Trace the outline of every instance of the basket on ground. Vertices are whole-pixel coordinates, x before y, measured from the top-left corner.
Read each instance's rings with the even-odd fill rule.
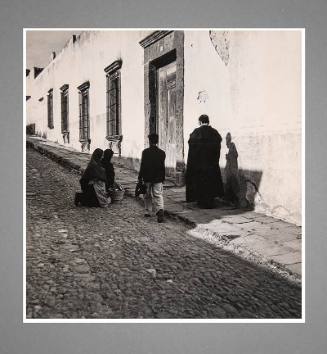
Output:
[[[125,191],[123,190],[113,190],[110,194],[112,201],[121,201],[123,199]]]

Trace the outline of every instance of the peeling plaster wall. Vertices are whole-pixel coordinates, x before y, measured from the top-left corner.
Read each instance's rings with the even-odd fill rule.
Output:
[[[77,87],[86,81],[90,81],[89,96],[90,130],[91,142],[91,152],[98,147],[105,149],[109,146],[106,136],[106,76],[103,69],[118,59],[122,59],[121,78],[121,111],[123,140],[122,145],[122,156],[134,158],[139,158],[144,145],[144,92],[143,49],[138,42],[149,34],[149,31],[93,31],[82,33],[75,42],[71,39],[57,56],[32,83],[29,87],[32,97],[27,103],[27,122],[36,123],[36,129],[41,135],[45,134],[49,140],[57,141],[63,145],[63,140],[61,132],[61,120],[60,87],[65,84],[69,84],[69,121],[70,143],[66,145],[81,151],[81,145],[79,141],[79,100]],[[47,94],[49,89],[53,89],[53,107],[54,129],[47,129]],[[38,101],[41,96],[43,101]]]
[[[197,120],[200,114],[208,114],[213,127],[217,128],[223,138],[220,165],[224,169],[226,149],[225,136],[230,131],[239,154],[239,168],[258,185],[259,192],[256,197],[256,210],[299,224],[301,224],[301,31],[241,31],[214,33],[209,35],[209,31],[185,31],[184,113],[185,155],[187,157],[188,148],[187,141],[191,132],[198,125]],[[261,175],[259,182],[253,176]]]

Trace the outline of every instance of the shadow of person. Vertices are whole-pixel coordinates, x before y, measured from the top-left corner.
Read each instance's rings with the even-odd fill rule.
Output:
[[[225,188],[225,200],[229,202],[234,206],[243,208],[248,206],[246,198],[242,197],[240,182],[240,178],[238,166],[238,154],[237,149],[234,142],[232,142],[232,137],[229,131],[226,136],[226,144],[228,151],[226,155],[225,178],[226,183]]]

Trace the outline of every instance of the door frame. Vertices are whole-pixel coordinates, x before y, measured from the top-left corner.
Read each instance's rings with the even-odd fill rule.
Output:
[[[148,135],[157,130],[157,69],[170,63],[176,60],[176,99],[177,143],[176,169],[173,171],[165,171],[169,174],[178,175],[185,172],[184,149],[184,125],[183,121],[184,99],[184,31],[155,31],[140,42],[140,44],[144,49],[144,104],[145,118],[144,145],[148,147]]]

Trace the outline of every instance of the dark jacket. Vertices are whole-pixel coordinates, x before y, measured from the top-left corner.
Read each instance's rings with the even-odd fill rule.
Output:
[[[165,159],[166,155],[165,152],[154,145],[153,145],[146,149],[142,151],[141,165],[139,173],[139,179],[142,179],[144,182],[157,183],[163,182],[165,179]]]

